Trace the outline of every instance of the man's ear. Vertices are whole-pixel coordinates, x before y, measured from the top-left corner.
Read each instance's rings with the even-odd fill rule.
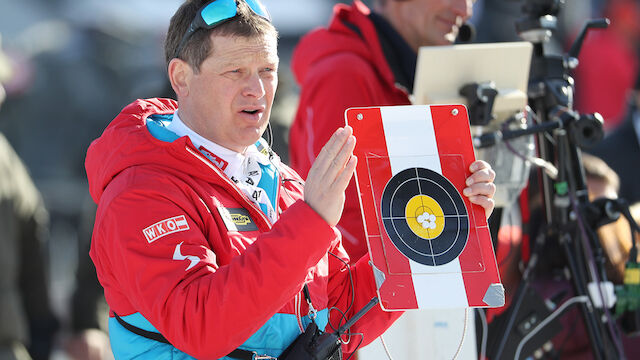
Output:
[[[170,61],[168,68],[168,76],[172,87],[178,97],[184,97],[189,95],[189,87],[193,74],[193,70],[189,64],[185,61],[179,58],[175,58]]]

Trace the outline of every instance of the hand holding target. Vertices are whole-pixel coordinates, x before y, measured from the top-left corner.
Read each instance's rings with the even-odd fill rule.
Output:
[[[496,174],[489,164],[487,162],[480,160],[476,160],[469,166],[469,170],[473,173],[466,180],[467,187],[463,190],[463,194],[468,197],[470,202],[482,206],[485,210],[486,217],[488,218],[491,214],[494,208],[495,204],[493,197],[496,191],[496,187],[493,182],[495,179]]]

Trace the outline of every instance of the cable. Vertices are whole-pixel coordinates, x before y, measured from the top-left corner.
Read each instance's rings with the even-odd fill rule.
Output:
[[[563,312],[570,306],[576,303],[583,303],[590,304],[589,296],[584,295],[580,296],[574,297],[568,300],[552,313],[544,319],[526,335],[523,338],[519,343],[516,350],[514,359],[519,359],[523,346],[536,334],[545,326]]]
[[[485,360],[486,356],[486,351],[488,336],[488,326],[486,316],[483,309],[481,308],[476,308],[477,312],[480,318],[482,326],[482,335],[481,342],[480,355],[479,359],[481,360]]]
[[[504,140],[505,147],[512,153],[526,162],[537,167],[544,169],[546,174],[551,178],[555,180],[557,177],[558,171],[556,167],[550,162],[538,157],[533,156],[525,155],[519,152],[511,145],[510,140]],[[503,131],[508,130],[508,122],[506,122],[502,125]],[[538,117],[532,112],[526,112],[531,115],[533,119]],[[512,118],[515,119],[515,117]]]
[[[329,308],[329,312],[336,309],[341,315],[337,330],[329,320],[329,325],[335,333],[339,335],[339,339],[342,344],[349,344],[352,336],[357,335],[361,336],[361,339],[354,349],[352,353],[347,360],[359,349],[364,339],[364,335],[361,333],[353,333],[349,331],[350,327],[372,308],[379,303],[379,299],[376,297],[372,298],[364,307],[357,312],[348,320],[346,314],[348,314],[355,302],[355,288],[351,268],[349,264],[341,258],[332,252],[327,252],[343,263],[348,272],[351,288],[351,302],[348,307],[344,312],[336,307]],[[349,336],[347,341],[342,340],[342,335]],[[345,325],[341,325],[344,319]]]
[[[267,123],[267,129],[266,127],[268,138],[267,142],[268,142],[269,149],[271,149],[273,144],[273,133],[272,128],[270,123],[271,122]]]
[[[463,331],[461,339],[457,349],[452,358],[454,360],[458,357],[462,349],[467,332],[468,324],[469,312],[469,308],[465,308],[465,312],[464,323]],[[380,335],[379,338],[386,354],[389,360],[394,360],[385,341],[382,335]],[[484,321],[483,330],[483,337],[484,349],[486,348],[486,335],[487,333],[486,318],[483,317]],[[484,355],[485,350],[482,351]]]
[[[346,315],[350,310],[355,302],[355,288],[352,275],[351,269],[349,264],[341,258],[331,252],[327,253],[333,256],[344,264],[348,271],[349,278],[351,287],[351,293],[352,297],[351,302],[348,307],[343,313],[338,307],[333,307],[329,308],[329,313],[333,310],[337,310],[341,314],[341,318],[336,329],[333,325],[329,320],[329,325],[334,332],[338,331],[344,319],[345,324],[348,320]],[[343,341],[343,344],[348,344],[351,339],[351,334],[349,331],[347,334],[349,337],[347,341]]]
[[[393,357],[392,357],[385,341],[382,335],[380,335],[379,338],[382,344],[383,348],[384,349],[386,354],[389,359],[389,360],[393,360]]]
[[[350,360],[354,355],[361,345],[364,339],[364,335],[361,333],[353,333],[350,335],[358,335],[361,337],[360,341],[353,352],[350,355],[346,360]]]
[[[540,232],[535,239],[532,253],[526,266],[522,272],[522,278],[514,297],[505,314],[508,320],[505,327],[500,329],[506,334],[509,334],[512,330],[516,320],[516,316],[524,299],[526,292],[529,288],[529,284],[533,275],[533,272],[537,265],[539,257],[541,256],[542,247],[544,243],[545,235],[545,231],[540,231]],[[508,336],[502,336],[499,341],[497,349],[493,355],[492,353],[492,358],[498,359],[502,359],[502,353],[507,342]]]
[[[637,232],[640,234],[640,226],[636,222],[631,213],[627,201],[623,199],[617,199],[616,204],[617,210],[620,211],[627,220],[630,226],[631,234],[631,247],[629,253],[629,261],[633,262],[637,262],[637,248],[636,237],[634,233]]]
[[[452,359],[452,360],[456,360],[463,346],[464,341],[466,336],[467,330],[468,318],[468,314],[469,308],[465,308],[465,312],[464,323],[463,331],[460,343]]]
[[[578,209],[577,201],[570,191],[569,195],[573,210],[576,214],[578,226],[582,235],[583,248],[586,254],[590,273],[597,286],[602,306],[603,311],[607,320],[607,326],[612,336],[612,340],[619,355],[624,359],[624,353],[623,346],[620,339],[620,335],[616,327],[613,326],[613,319],[606,305],[605,297],[602,288],[602,284],[595,268],[595,262],[593,253],[590,246],[584,224],[584,220],[582,214]]]

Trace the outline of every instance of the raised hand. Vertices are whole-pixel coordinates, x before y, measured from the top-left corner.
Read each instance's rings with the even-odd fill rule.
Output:
[[[345,190],[354,172],[357,160],[353,153],[356,141],[351,126],[346,126],[335,131],[318,155],[308,174],[304,188],[304,200],[314,210],[331,226],[335,226],[341,218],[345,200]]]

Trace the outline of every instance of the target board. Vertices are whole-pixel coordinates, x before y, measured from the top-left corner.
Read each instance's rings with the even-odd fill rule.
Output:
[[[466,179],[471,173],[468,167],[475,159],[472,145],[466,108],[461,105],[439,105],[435,106],[404,106],[352,108],[345,111],[346,122],[353,128],[357,141],[354,153],[359,159],[356,171],[356,179],[369,250],[381,305],[387,311],[418,309],[479,307],[498,307],[504,305],[504,291],[500,281],[490,235],[483,207],[471,203],[462,193]]]

